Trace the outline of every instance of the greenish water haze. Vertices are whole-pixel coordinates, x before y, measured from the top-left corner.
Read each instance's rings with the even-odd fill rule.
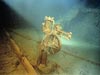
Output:
[[[55,17],[55,22],[57,23],[61,23],[62,27],[63,27],[64,31],[71,31],[73,34],[73,38],[71,39],[74,39],[78,41],[83,41],[87,42],[91,44],[99,45],[100,43],[100,37],[99,32],[100,34],[100,27],[99,22],[100,14],[99,16],[100,10],[97,8],[90,8],[85,6],[85,0],[84,1],[74,0],[75,1],[71,0],[60,0],[62,1],[54,0],[42,0],[44,1],[38,0],[4,0],[6,4],[8,4],[10,7],[12,9],[26,20],[30,23],[31,23],[32,26],[40,32],[41,32],[42,23],[44,19],[45,16],[51,16]]]
[[[100,66],[96,65],[96,63],[100,62],[100,54],[99,56],[100,50],[100,13],[100,9],[96,8],[92,8],[86,7],[84,2],[81,2],[78,0],[40,0],[4,0],[6,4],[7,4],[15,11],[26,20],[30,23],[32,24],[30,28],[27,24],[26,27],[27,28],[24,28],[24,24],[22,28],[18,28],[13,31],[15,31],[18,33],[19,33],[26,37],[24,38],[13,33],[13,32],[11,33],[13,37],[22,50],[22,51],[28,58],[31,62],[31,63],[35,64],[35,62],[38,52],[38,45],[43,36],[42,29],[41,31],[42,23],[43,21],[45,16],[51,16],[55,17],[55,22],[57,23],[61,23],[64,31],[70,31],[74,34],[72,34],[72,39],[70,40],[66,40],[62,38],[61,37],[62,47],[61,51],[54,55],[47,57],[50,58],[48,59],[57,63],[63,68],[65,75],[99,75],[100,73]],[[66,54],[67,51],[70,54]],[[27,38],[30,38],[30,40],[26,39]],[[80,57],[77,57],[78,56]],[[86,59],[83,59],[84,58]],[[95,63],[92,63],[93,62]]]

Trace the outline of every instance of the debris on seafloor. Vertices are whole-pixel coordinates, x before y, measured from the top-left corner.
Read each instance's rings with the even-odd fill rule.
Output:
[[[32,66],[28,60],[23,54],[20,50],[20,49],[13,39],[11,38],[10,37],[9,33],[5,31],[6,33],[7,38],[8,36],[9,42],[13,51],[17,56],[20,62],[23,66],[27,72],[28,75],[34,75],[32,74],[37,75],[38,75],[36,71]]]

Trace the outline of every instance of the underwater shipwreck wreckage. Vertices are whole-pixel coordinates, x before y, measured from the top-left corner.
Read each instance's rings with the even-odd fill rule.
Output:
[[[71,38],[72,32],[64,32],[62,29],[60,24],[55,24],[54,17],[49,17],[51,16],[47,17],[47,15],[44,20],[44,23],[42,23],[43,27],[42,25],[43,29],[44,35],[43,39],[40,44],[39,51],[39,55],[37,63],[38,67],[42,72],[49,73],[54,67],[54,66],[48,69],[48,68],[50,64],[50,63],[48,61],[48,57],[47,59],[48,55],[50,55],[54,54],[61,50],[61,45],[60,38],[63,37],[68,40],[72,39]],[[55,65],[53,64],[51,64],[51,65]]]
[[[13,51],[17,56],[20,62],[24,67],[27,72],[27,75],[40,75],[39,71],[40,72],[45,73],[45,74],[49,73],[54,70],[54,67],[57,67],[57,64],[51,63],[53,62],[48,61],[48,55],[52,55],[60,51],[61,49],[61,45],[60,38],[63,37],[68,40],[72,38],[71,37],[72,33],[70,32],[64,32],[62,29],[60,24],[55,24],[54,19],[54,18],[49,16],[48,18],[46,15],[44,22],[43,24],[42,22],[43,33],[44,31],[44,36],[40,44],[38,50],[39,48],[39,55],[37,59],[37,65],[36,63],[35,67],[33,67],[26,57],[25,57],[16,43],[7,31],[5,31],[6,34],[9,40],[9,42],[11,46],[13,49]]]

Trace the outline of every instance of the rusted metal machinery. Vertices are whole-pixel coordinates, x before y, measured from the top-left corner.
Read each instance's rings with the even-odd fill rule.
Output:
[[[70,38],[71,40],[71,37],[72,33],[70,32],[64,32],[62,29],[60,24],[55,24],[54,19],[54,17],[49,17],[51,16],[47,17],[46,15],[44,22],[43,24],[42,22],[43,28],[42,27],[44,34],[43,40],[42,40],[39,48],[40,52],[38,60],[37,64],[38,62],[38,65],[46,66],[48,64],[47,61],[47,56],[51,54],[54,54],[61,50],[61,46],[60,37],[63,37],[69,40]]]

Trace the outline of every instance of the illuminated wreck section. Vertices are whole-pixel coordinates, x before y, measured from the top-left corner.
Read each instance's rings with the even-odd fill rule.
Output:
[[[56,53],[60,51],[61,49],[61,45],[60,38],[63,37],[68,40],[72,39],[71,38],[72,32],[64,32],[62,29],[61,25],[60,24],[56,24],[54,20],[54,17],[49,17],[51,16],[47,17],[47,15],[44,20],[44,23],[42,23],[43,27],[42,25],[43,28],[42,29],[44,33],[44,35],[43,39],[40,44],[39,49],[39,56],[37,61],[37,65],[39,70],[44,73],[49,73],[53,71],[55,70],[53,69],[57,70],[56,69],[59,65],[56,63],[54,63],[50,61],[48,61],[48,55],[51,55]]]

